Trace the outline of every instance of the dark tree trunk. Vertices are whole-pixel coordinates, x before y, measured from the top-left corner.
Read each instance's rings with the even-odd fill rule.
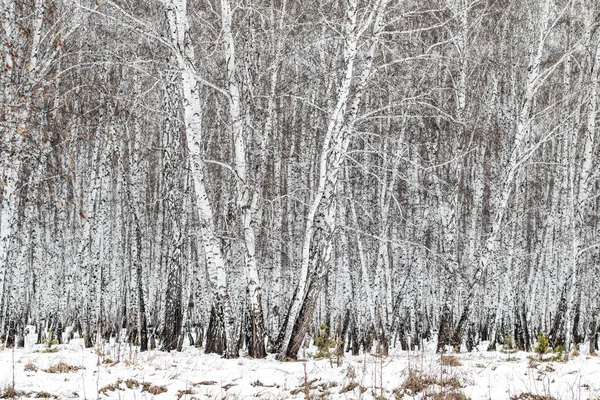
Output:
[[[338,325],[338,329],[336,335],[336,339],[337,343],[336,348],[336,353],[338,357],[343,356],[345,346],[345,338],[346,338],[350,321],[350,315],[351,315],[349,307],[347,307],[342,321],[341,315],[339,316],[340,322]]]
[[[15,345],[15,341],[16,327],[15,321],[11,320],[9,323],[9,325],[5,342],[6,347],[9,348],[14,346]]]
[[[20,334],[16,336],[16,347],[19,348],[24,348],[25,346],[25,334],[24,329],[20,329]]]
[[[399,322],[397,331],[400,342],[400,345],[401,349],[405,351],[408,350],[407,330],[405,320],[403,316],[403,319]]]
[[[515,317],[514,328],[513,335],[515,343],[515,347],[519,350],[525,350],[525,339],[524,334],[523,325],[520,313],[517,310]]]
[[[591,355],[595,355],[598,348],[598,333],[597,318],[596,316],[592,316],[589,325],[590,338],[589,339],[589,352]]]
[[[41,344],[42,342],[42,334],[43,330],[41,324],[37,323],[39,324],[36,324],[37,334],[37,339],[36,344]],[[81,329],[79,324],[79,332],[81,338]]]
[[[200,325],[196,327],[196,337],[195,346],[199,348],[202,347],[204,339],[204,334],[203,336],[204,331],[202,326]]]
[[[177,350],[179,343],[179,338],[181,334],[183,317],[182,308],[182,286],[181,275],[180,248],[181,242],[175,238],[179,236],[179,232],[174,232],[174,238],[172,242],[172,254],[169,261],[169,266],[167,286],[165,314],[165,322],[161,337],[162,343],[162,350],[166,351]]]
[[[84,334],[84,344],[85,348],[92,348],[94,345],[92,337],[89,329],[86,329],[85,333]]]
[[[147,320],[143,290],[142,267],[142,237],[140,224],[136,214],[134,212],[136,241],[136,255],[135,262],[138,305],[138,317],[139,329],[140,351],[142,352],[148,350],[148,341]]]
[[[443,309],[441,318],[438,336],[438,341],[436,351],[437,353],[441,353],[445,352],[445,346],[451,344],[453,335],[452,334],[452,316],[449,308],[446,304]]]
[[[286,307],[287,311],[283,320],[281,324],[279,325],[280,329],[275,343],[274,350],[276,353],[280,353],[283,346],[283,342],[285,338],[286,328],[288,321],[290,317],[291,307]],[[294,299],[298,290],[297,286],[291,298]]]
[[[466,348],[468,352],[472,352],[475,347],[476,343],[475,344],[476,338],[476,333],[475,329],[473,325],[470,325],[468,331],[467,330]]]
[[[382,318],[381,319],[381,315],[379,312],[379,335],[378,339],[381,347],[381,352],[383,356],[388,356],[389,352],[389,343],[390,341],[384,326]]]
[[[208,329],[206,336],[206,342],[205,353],[209,353],[224,354],[226,346],[226,339],[224,329],[223,313],[222,311],[220,302],[215,301],[211,309],[211,311]]]
[[[264,332],[262,309],[261,307],[259,313],[254,313],[250,308],[248,311],[248,352],[251,357],[256,358],[266,358],[266,353],[263,336]],[[259,296],[259,301],[262,301],[260,295]]]
[[[56,330],[55,334],[56,336],[56,340],[57,340],[59,344],[62,344],[62,338],[63,330],[62,323],[59,321],[58,321]]]
[[[551,329],[548,335],[549,343],[551,347],[556,347],[556,346],[564,344],[565,340],[564,324],[564,320],[566,312],[566,307],[567,303],[566,298],[566,290],[563,289],[563,294],[560,301]]]
[[[304,299],[302,307],[295,322],[290,341],[286,353],[286,357],[290,359],[296,359],[309,327],[321,290],[324,281],[323,276],[314,276],[314,278],[310,281],[306,295]]]
[[[468,324],[469,313],[470,313],[469,303],[467,303],[460,318],[452,337],[451,343],[455,350],[455,351],[459,352],[462,344],[462,340],[464,335],[464,332]]]
[[[584,340],[583,334],[579,330],[579,326],[581,315],[581,307],[580,296],[578,296],[578,300],[575,305],[573,325],[573,329],[572,333],[573,341],[575,348],[579,348],[579,344]]]
[[[188,330],[187,332],[189,345],[192,346],[196,345],[195,344],[195,341],[191,331],[192,330]]]
[[[524,342],[523,340],[524,350],[527,351],[531,351],[532,347],[531,344],[531,336],[529,326],[529,321],[527,321],[527,313],[525,309],[523,308],[521,312],[521,317],[523,332],[523,336]]]
[[[359,354],[360,350],[360,344],[358,338],[359,336],[358,331],[358,327],[356,323],[356,319],[354,316],[352,319],[352,324],[350,333],[351,337],[351,343],[352,355],[356,356],[357,355]]]

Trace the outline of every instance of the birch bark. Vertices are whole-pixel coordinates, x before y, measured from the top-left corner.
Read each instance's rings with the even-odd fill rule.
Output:
[[[573,217],[570,224],[572,238],[571,243],[571,254],[570,258],[571,264],[569,273],[570,279],[568,283],[566,311],[565,316],[565,345],[568,351],[573,341],[573,317],[576,289],[580,273],[579,264],[585,250],[586,228],[591,207],[590,202],[593,198],[593,187],[592,182],[594,162],[594,153],[596,133],[596,124],[598,97],[598,90],[600,63],[600,42],[596,39],[596,46],[591,63],[591,78],[588,105],[588,116],[585,130],[583,154],[579,174],[577,180],[574,168],[578,167],[576,163],[575,152],[571,154],[571,166],[570,170],[571,180],[571,212]],[[578,141],[578,130],[574,130],[573,145],[575,146]]]
[[[383,14],[388,0],[379,0],[361,26],[357,21],[358,11],[358,1],[349,0],[344,27],[343,67],[343,76],[337,92],[335,105],[329,117],[328,126],[321,149],[317,190],[312,201],[307,215],[302,254],[300,280],[288,314],[288,318],[279,352],[279,358],[295,358],[307,332],[320,293],[327,275],[332,249],[332,241],[336,226],[336,189],[339,171],[352,134],[362,96],[372,70],[374,53],[378,43],[379,36],[383,29]],[[352,101],[350,95],[353,84],[358,51],[358,44],[361,36],[370,26],[375,19],[372,41],[368,49],[362,72],[358,79]]]
[[[230,358],[237,357],[237,344],[235,338],[233,312],[228,292],[226,267],[220,243],[215,230],[213,211],[209,197],[204,174],[204,161],[202,151],[202,104],[198,74],[194,65],[195,61],[194,51],[189,32],[186,0],[166,0],[165,4],[167,11],[168,26],[175,55],[181,75],[181,84],[183,92],[184,118],[189,161],[191,168],[201,231],[208,272],[214,289],[214,321],[222,327],[224,333],[225,347],[225,357]],[[210,347],[207,352],[214,351]]]
[[[494,260],[499,244],[505,217],[509,209],[509,203],[511,198],[516,177],[523,163],[531,157],[536,147],[531,141],[530,135],[531,113],[535,97],[539,88],[538,80],[540,77],[541,63],[550,21],[550,0],[545,0],[540,18],[541,28],[534,37],[538,40],[532,44],[536,46],[532,50],[528,65],[524,93],[521,101],[521,105],[516,120],[514,140],[510,148],[510,153],[499,195],[497,207],[491,225],[491,231],[481,248],[477,266],[471,286],[464,304],[462,315],[455,329],[453,342],[455,346],[460,345],[462,337],[483,279],[487,275],[489,268],[493,266]]]
[[[221,0],[222,28],[227,64],[227,71],[230,121],[234,139],[235,169],[237,177],[238,205],[241,215],[244,237],[245,253],[244,255],[250,318],[249,334],[250,340],[249,353],[252,357],[261,358],[266,356],[264,341],[264,325],[262,303],[262,291],[258,272],[256,256],[256,235],[255,228],[256,216],[260,194],[258,185],[262,182],[255,182],[253,188],[250,181],[247,164],[247,148],[246,144],[249,139],[248,129],[244,125],[244,119],[242,115],[242,102],[238,80],[236,73],[236,49],[232,29],[232,10],[228,0]],[[266,164],[264,156],[259,155],[260,168],[265,168]],[[264,154],[264,148],[260,152]]]

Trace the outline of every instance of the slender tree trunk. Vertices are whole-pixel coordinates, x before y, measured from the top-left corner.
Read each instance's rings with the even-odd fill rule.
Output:
[[[245,251],[244,255],[249,309],[249,335],[250,341],[248,350],[251,357],[262,358],[266,356],[264,341],[264,325],[262,305],[262,291],[258,271],[256,257],[256,235],[254,226],[259,198],[259,186],[261,182],[254,182],[254,188],[251,187],[247,165],[247,153],[246,144],[249,139],[248,128],[244,126],[244,122],[242,114],[242,101],[236,74],[236,49],[232,29],[232,11],[228,0],[221,0],[222,29],[227,63],[227,67],[229,102],[229,110],[234,140],[235,170],[237,177],[238,198],[237,202],[241,215],[244,239]],[[259,168],[265,168],[266,162],[264,155],[264,149],[261,149]]]
[[[183,91],[184,119],[185,123],[187,151],[193,179],[200,224],[208,273],[213,285],[214,290],[213,311],[215,318],[210,317],[213,323],[223,324],[223,327],[209,327],[208,335],[223,332],[225,345],[224,354],[227,358],[238,357],[235,337],[233,312],[228,292],[226,273],[226,267],[220,243],[215,231],[213,211],[208,195],[204,173],[204,161],[202,151],[202,103],[200,95],[199,74],[194,65],[195,59],[193,46],[190,40],[186,0],[170,0],[166,2],[168,24],[172,42],[176,49],[175,54],[181,75],[181,84]],[[213,340],[223,341],[220,339],[208,337],[206,351],[210,352],[215,349],[208,344]]]
[[[363,93],[371,73],[374,54],[383,26],[383,12],[388,0],[379,0],[369,14],[362,28],[366,30],[374,19],[373,37],[366,56],[366,61],[356,86],[354,96],[350,103],[350,94],[353,82],[361,29],[357,22],[358,1],[350,0],[346,14],[343,59],[344,74],[337,92],[336,103],[330,117],[320,156],[318,187],[307,216],[299,285],[291,306],[283,340],[280,349],[280,357],[295,358],[303,341],[328,272],[332,248],[332,241],[336,225],[336,194],[338,173],[350,140],[350,135],[353,130]]]
[[[539,88],[537,81],[539,79],[542,59],[550,17],[550,0],[545,0],[541,16],[542,26],[537,35],[537,47],[532,49],[528,67],[526,85],[518,115],[516,119],[516,130],[514,140],[511,146],[509,158],[505,168],[505,175],[498,198],[498,204],[493,219],[490,233],[481,248],[474,277],[474,283],[468,293],[464,305],[463,311],[456,328],[454,342],[461,342],[467,322],[473,309],[474,302],[482,285],[484,277],[489,273],[489,269],[493,268],[500,241],[502,229],[512,195],[516,177],[522,166],[533,154],[539,145],[529,143],[531,115],[535,97]]]
[[[593,195],[591,184],[595,156],[594,155],[598,94],[600,62],[600,44],[597,40],[593,58],[590,63],[591,67],[591,80],[588,107],[588,116],[585,131],[583,157],[580,171],[577,180],[574,169],[576,166],[575,147],[578,141],[578,130],[574,130],[572,142],[572,148],[570,173],[571,189],[570,197],[571,201],[571,251],[570,260],[572,264],[569,271],[570,281],[568,282],[567,299],[565,318],[565,345],[568,351],[572,343],[576,345],[573,334],[573,317],[574,303],[580,270],[578,266],[580,258],[584,257],[586,233],[585,227],[589,219],[589,214],[591,207],[589,203]]]

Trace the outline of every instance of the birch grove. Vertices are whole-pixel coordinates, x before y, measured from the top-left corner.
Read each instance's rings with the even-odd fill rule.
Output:
[[[600,4],[592,0],[470,1],[329,0],[309,3],[294,0],[140,1],[0,0],[0,338],[4,346],[21,346],[27,326],[63,341],[79,335],[88,347],[113,338],[147,350],[177,351],[190,344],[229,358],[244,356],[295,359],[322,334],[335,341],[338,352],[388,352],[390,348],[422,348],[426,341],[436,341],[437,351],[470,351],[484,342],[490,351],[512,338],[519,349],[532,349],[540,333],[570,351],[586,343],[593,354],[598,348],[600,280],[598,126],[600,51]]]

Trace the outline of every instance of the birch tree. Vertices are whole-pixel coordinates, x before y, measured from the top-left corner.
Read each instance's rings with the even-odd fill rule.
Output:
[[[336,205],[336,198],[335,194],[339,171],[352,133],[364,90],[372,70],[374,54],[378,43],[378,38],[384,26],[383,17],[387,1],[378,1],[369,12],[362,24],[358,22],[358,1],[349,1],[344,24],[343,69],[342,79],[337,90],[337,96],[334,107],[329,117],[327,129],[320,156],[318,185],[308,212],[306,224],[299,284],[287,317],[287,322],[279,351],[281,357],[295,358],[307,331],[318,297],[328,273],[331,251],[332,237],[335,231]],[[359,39],[368,28],[373,24],[373,35],[361,74],[357,79],[355,76],[355,64],[357,60]],[[356,80],[356,90],[352,99],[350,97],[351,88]]]
[[[232,28],[232,10],[228,0],[221,0],[221,12],[223,37],[227,66],[228,98],[231,127],[234,140],[235,168],[238,196],[237,202],[242,222],[245,250],[244,255],[250,318],[249,331],[250,342],[248,351],[252,357],[261,358],[266,357],[264,341],[264,325],[262,305],[262,291],[257,268],[256,251],[256,235],[254,226],[259,198],[258,182],[254,182],[253,187],[248,172],[248,155],[246,143],[249,139],[248,127],[244,123],[244,117],[242,113],[242,102],[237,73],[236,56],[236,46],[234,40]],[[264,165],[264,157],[261,157]]]
[[[233,315],[227,287],[226,267],[219,241],[216,235],[212,208],[208,195],[204,174],[204,161],[202,153],[202,100],[200,96],[200,86],[196,69],[194,51],[189,32],[186,0],[173,0],[165,3],[171,39],[181,76],[181,84],[183,92],[184,117],[186,134],[187,150],[193,178],[204,249],[208,271],[214,288],[213,320],[215,325],[224,331],[224,339],[208,338],[212,340],[225,340],[225,345],[223,349],[226,357],[237,357],[236,341],[234,336]],[[207,343],[207,351],[221,350],[217,348],[211,348]]]

